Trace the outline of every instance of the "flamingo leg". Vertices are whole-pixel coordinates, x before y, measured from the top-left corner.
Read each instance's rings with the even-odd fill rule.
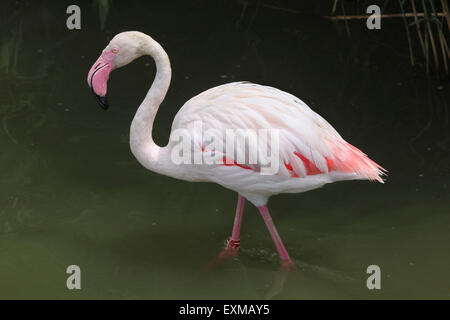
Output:
[[[232,233],[231,237],[228,238],[226,242],[226,249],[234,250],[238,250],[240,245],[240,232],[242,223],[242,219],[246,200],[244,197],[239,194],[238,197],[236,212],[234,222]]]
[[[269,231],[279,255],[282,265],[288,267],[294,265],[279,235],[271,217],[267,205],[258,207],[259,210]]]
[[[232,233],[232,234],[226,241],[226,245],[215,259],[210,262],[203,267],[206,269],[208,269],[223,260],[233,256],[239,251],[240,241],[240,232],[242,223],[242,219],[246,200],[244,197],[239,194],[237,203],[236,212]]]

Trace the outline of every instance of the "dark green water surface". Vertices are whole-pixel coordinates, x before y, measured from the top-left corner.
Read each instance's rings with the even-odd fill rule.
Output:
[[[249,5],[245,12],[240,2],[211,1],[169,2],[112,1],[103,31],[100,27],[98,8],[93,2],[81,2],[82,30],[66,30],[66,1],[3,1],[1,5],[0,103],[0,298],[54,298],[183,299],[187,298],[254,299],[269,297],[284,299],[335,298],[339,299],[422,298],[450,299],[450,186],[449,83],[439,83],[425,76],[419,49],[415,51],[418,67],[410,67],[406,35],[401,20],[383,21],[382,30],[368,31],[363,20],[351,22],[352,38],[348,40],[343,23],[333,24],[319,16],[327,13],[329,4],[304,6],[305,15]],[[100,110],[85,81],[89,69],[111,37],[124,30],[140,30],[152,36],[162,44],[170,56],[174,73],[171,87],[155,121],[154,139],[163,146],[167,142],[173,117],[186,100],[204,90],[223,83],[242,80],[271,85],[298,96],[329,121],[346,139],[390,171],[386,184],[357,181],[336,183],[308,193],[276,196],[270,200],[270,209],[282,237],[298,269],[287,274],[280,271],[274,246],[256,209],[248,204],[244,216],[240,255],[208,270],[201,268],[218,254],[232,227],[237,194],[216,185],[178,181],[146,171],[132,156],[128,143],[129,125],[154,76],[154,64],[148,56],[112,73],[109,86],[110,111]],[[80,265],[82,272],[82,290],[66,289],[67,265]],[[366,289],[366,268],[373,263],[381,268],[381,290]]]

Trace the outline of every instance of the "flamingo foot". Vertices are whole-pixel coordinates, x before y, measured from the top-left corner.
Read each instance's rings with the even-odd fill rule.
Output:
[[[280,260],[280,264],[282,269],[288,271],[296,270],[297,268],[296,266],[290,258],[286,260]]]
[[[214,259],[205,265],[204,269],[208,269],[212,267],[218,263],[224,260],[235,256],[238,254],[240,246],[240,239],[236,240],[231,238],[232,237],[228,237],[225,242],[225,246],[215,259]]]

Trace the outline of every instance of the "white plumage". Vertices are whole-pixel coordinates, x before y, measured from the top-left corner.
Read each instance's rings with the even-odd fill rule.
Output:
[[[278,172],[273,176],[260,174],[257,169],[260,165],[243,164],[247,167],[251,167],[251,170],[238,166],[219,166],[189,165],[184,170],[195,171],[190,180],[211,181],[241,193],[256,205],[264,205],[270,195],[287,192],[302,192],[319,187],[326,183],[340,180],[367,179],[383,181],[380,177],[382,169],[361,152],[343,140],[337,131],[324,119],[297,97],[275,88],[246,82],[236,82],[215,87],[203,92],[187,101],[176,115],[172,127],[172,132],[184,128],[192,134],[194,148],[201,148],[210,142],[202,140],[203,132],[210,129],[220,130],[225,138],[225,130],[232,128],[238,135],[243,132],[237,129],[279,129],[280,164]],[[321,173],[311,174],[308,170],[309,160]],[[330,170],[326,160],[336,162],[335,166],[341,170]],[[202,132],[194,131],[200,127],[195,125],[199,120],[202,124]],[[307,159],[306,163],[294,153],[300,154]],[[234,160],[232,153],[225,156]]]

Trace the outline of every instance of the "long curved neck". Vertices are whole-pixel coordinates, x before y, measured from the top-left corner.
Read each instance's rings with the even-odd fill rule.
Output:
[[[156,76],[146,96],[137,111],[132,122],[130,130],[130,144],[131,150],[134,155],[141,164],[148,169],[160,173],[167,174],[164,167],[165,163],[161,157],[164,149],[155,144],[152,137],[152,130],[155,117],[161,103],[164,99],[170,84],[171,78],[171,68],[169,59],[163,48],[152,38],[148,37],[141,44],[141,48],[143,55],[150,55],[154,59],[156,66]]]

